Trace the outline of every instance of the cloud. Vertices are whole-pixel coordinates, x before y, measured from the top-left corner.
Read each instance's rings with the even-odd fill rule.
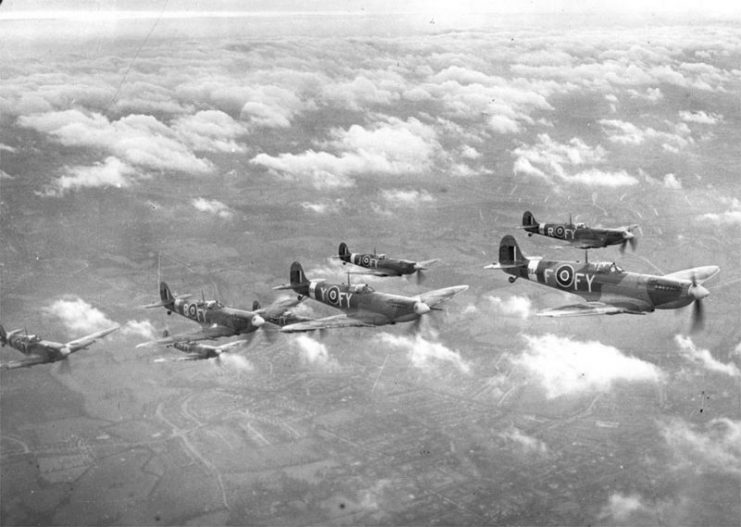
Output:
[[[650,127],[641,128],[631,123],[624,121],[612,119],[603,119],[598,121],[602,126],[610,141],[619,144],[636,146],[648,141],[660,142],[665,150],[669,151],[676,152],[694,143],[690,130],[685,123],[680,123],[673,126],[673,131],[669,132],[659,131]]]
[[[382,190],[381,193],[384,199],[392,205],[398,207],[407,206],[416,207],[423,203],[431,203],[435,201],[435,198],[426,191],[412,190],[391,189],[389,190]]]
[[[148,320],[136,321],[138,320],[130,320],[120,328],[120,334],[127,335],[139,336],[149,341],[157,338],[157,332],[153,324]]]
[[[728,225],[741,224],[741,203],[737,198],[733,198],[730,203],[731,209],[724,212],[714,213],[708,213],[697,216],[697,221],[711,223],[715,225]]]
[[[172,128],[179,138],[189,145],[195,150],[215,152],[221,152],[242,153],[246,151],[245,147],[236,143],[233,139],[248,132],[247,128],[233,119],[225,113],[217,110],[198,111],[195,115],[185,116],[177,119],[173,124]]]
[[[624,523],[637,513],[650,512],[652,510],[643,503],[640,496],[634,493],[630,494],[614,493],[610,496],[608,504],[604,506],[599,516],[603,520],[607,519],[620,523]]]
[[[449,362],[458,369],[461,373],[468,374],[471,370],[470,366],[467,362],[463,360],[459,353],[448,348],[441,343],[428,340],[420,335],[412,337],[398,336],[383,332],[380,336],[381,342],[390,346],[405,349],[410,360],[414,366],[423,370],[428,371],[433,370],[438,367],[440,362]]]
[[[494,296],[490,296],[487,298],[498,314],[506,316],[511,316],[525,319],[530,317],[532,313],[532,304],[529,298],[515,295],[504,299]]]
[[[363,174],[398,175],[421,173],[431,168],[435,154],[441,151],[434,128],[413,118],[404,121],[393,117],[389,117],[368,127],[353,125],[347,129],[332,129],[329,140],[320,145],[335,152],[308,150],[299,154],[283,153],[276,156],[261,153],[249,160],[252,164],[262,166],[275,173],[296,181],[307,180],[317,189],[345,188],[355,185],[350,176]]]
[[[223,203],[215,199],[211,200],[199,197],[191,200],[191,204],[198,210],[202,212],[214,215],[222,219],[231,219],[235,212]]]
[[[514,364],[525,368],[535,374],[545,390],[547,398],[596,391],[608,391],[615,382],[658,382],[662,377],[662,372],[654,365],[634,357],[625,356],[616,348],[594,341],[581,342],[550,334],[542,336],[525,336],[527,347],[521,355],[510,359]]]
[[[537,144],[530,146],[523,145],[513,150],[515,161],[513,165],[513,173],[538,177],[554,183],[558,180],[566,183],[613,187],[636,185],[638,180],[623,170],[614,172],[600,170],[597,166],[603,164],[606,152],[603,147],[599,146],[592,148],[579,138],[573,138],[566,144],[556,142],[547,134],[539,134]]]
[[[712,113],[709,114],[703,111],[679,111],[679,115],[680,119],[686,122],[713,125],[717,124],[723,120],[722,116]]]
[[[664,176],[663,180],[663,184],[665,188],[673,190],[679,190],[683,187],[681,183],[673,173],[669,173]]]
[[[734,377],[741,377],[741,372],[735,364],[731,363],[723,363],[714,358],[709,349],[701,349],[696,346],[690,337],[686,337],[681,335],[675,335],[674,339],[679,348],[680,353],[685,359],[710,371],[720,373]]]
[[[136,172],[133,168],[113,156],[109,156],[102,163],[98,163],[92,166],[79,166],[66,168],[67,175],[58,178],[41,193],[42,195],[57,196],[61,195],[68,190],[76,190],[84,188],[107,187],[113,187],[117,188],[128,187],[131,183],[130,176]]]
[[[497,436],[507,441],[511,441],[519,445],[519,447],[526,453],[545,454],[549,451],[546,443],[534,437],[527,435],[517,428],[511,425],[509,428],[499,433]]]
[[[0,180],[11,180],[15,179],[15,178],[6,172],[4,170],[0,169]]]
[[[142,115],[128,115],[110,123],[107,117],[97,113],[87,113],[75,109],[63,111],[31,114],[19,117],[17,123],[21,126],[51,135],[65,146],[78,146],[100,148],[107,150],[130,164],[155,169],[167,169],[196,174],[205,174],[213,171],[213,166],[210,161],[197,157],[182,141],[175,131],[152,116]]]
[[[42,309],[43,313],[59,318],[68,329],[73,332],[91,333],[109,328],[117,325],[112,321],[101,311],[91,305],[80,298],[73,299],[63,299],[57,300]]]
[[[311,365],[316,366],[322,369],[335,370],[339,368],[338,362],[330,356],[326,345],[306,335],[301,335],[294,337],[291,341],[292,345],[298,349],[302,362]]]
[[[677,459],[680,467],[689,469],[697,473],[716,472],[733,474],[737,477],[741,475],[741,421],[736,421],[726,418],[716,418],[698,427],[677,418],[661,424],[660,429],[662,435]]]

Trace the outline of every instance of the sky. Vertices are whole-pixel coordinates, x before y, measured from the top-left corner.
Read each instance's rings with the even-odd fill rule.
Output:
[[[2,487],[2,523],[284,523],[458,523],[736,525],[739,513],[741,330],[738,325],[741,194],[739,183],[741,37],[731,5],[710,3],[699,18],[683,3],[619,3],[627,17],[605,17],[602,3],[526,3],[521,14],[505,3],[404,4],[411,14],[389,16],[387,2],[321,3],[322,14],[301,4],[251,4],[258,16],[202,17],[213,4],[162,2],[141,18],[114,18],[107,8],[143,9],[151,4],[5,2],[0,8],[0,53],[4,66],[0,95],[0,320],[61,342],[119,323],[122,330],[70,359],[71,375],[48,365],[2,372],[2,469],[16,484]],[[135,348],[163,332],[193,329],[189,321],[139,307],[155,301],[160,275],[179,293],[202,294],[241,308],[276,298],[271,286],[286,282],[291,261],[300,260],[310,278],[347,279],[334,255],[341,240],[355,252],[374,250],[416,259],[441,258],[424,280],[362,278],[379,290],[406,294],[463,283],[471,286],[414,334],[405,325],[263,339],[217,366],[214,362],[174,363],[175,350]],[[701,265],[719,265],[722,273],[707,284],[706,331],[689,335],[689,310],[563,320],[538,319],[536,312],[576,301],[573,297],[482,269],[496,258],[500,237],[514,232],[525,254],[581,260],[581,251],[564,250],[515,229],[527,208],[541,221],[575,220],[605,226],[641,224],[637,250],[623,255],[614,247],[590,253],[590,259],[616,260],[626,270],[664,273]],[[330,315],[333,311],[308,301],[301,308],[306,315]],[[241,3],[222,3],[221,14],[243,8]],[[6,346],[1,360],[17,358]]]

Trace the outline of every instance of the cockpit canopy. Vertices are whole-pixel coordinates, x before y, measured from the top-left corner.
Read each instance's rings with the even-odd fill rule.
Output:
[[[592,267],[595,272],[602,273],[621,273],[625,271],[621,268],[614,262],[597,262],[592,264]]]
[[[351,284],[348,288],[348,292],[358,294],[369,293],[374,292],[374,289],[367,284]]]
[[[203,303],[203,307],[208,310],[209,310],[215,309],[223,307],[223,304],[216,300],[208,300]]]
[[[587,224],[579,222],[581,223],[577,223],[573,226],[575,226],[575,228],[580,229],[586,228],[586,225]]]

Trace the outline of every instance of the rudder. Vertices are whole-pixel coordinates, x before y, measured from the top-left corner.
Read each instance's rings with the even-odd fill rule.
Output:
[[[514,237],[510,235],[505,235],[500,242],[499,253],[499,263],[504,266],[523,265],[527,265],[528,260],[522,253]]]
[[[533,215],[530,211],[525,211],[522,218],[522,225],[525,227],[539,226]]]
[[[339,258],[344,261],[349,261],[351,254],[348,246],[345,242],[341,242],[339,246],[338,255],[339,253]]]
[[[174,303],[174,298],[168,285],[164,281],[160,281],[160,296],[162,305],[166,306],[170,305]]]
[[[1,346],[5,346],[8,342],[7,337],[7,333],[2,325],[0,323],[0,344]]]
[[[302,267],[299,262],[293,262],[290,269],[290,285],[293,290],[301,295],[305,295],[308,294],[309,288],[309,282],[306,278]]]

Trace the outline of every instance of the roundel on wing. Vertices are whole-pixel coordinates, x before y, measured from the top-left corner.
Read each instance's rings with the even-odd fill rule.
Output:
[[[573,285],[574,277],[574,270],[572,266],[564,264],[560,266],[556,271],[556,280],[558,285],[563,288],[569,288]]]
[[[332,304],[337,305],[339,301],[340,293],[338,286],[332,286],[327,290],[326,295],[327,300]]]

